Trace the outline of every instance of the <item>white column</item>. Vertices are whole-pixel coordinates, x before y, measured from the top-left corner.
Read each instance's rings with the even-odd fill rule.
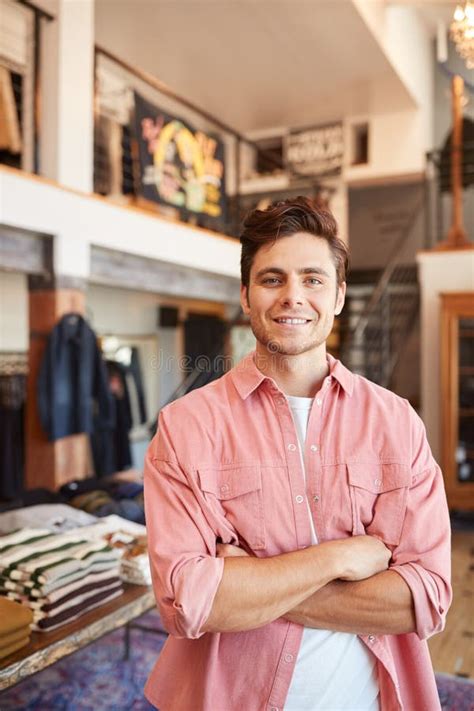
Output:
[[[87,280],[90,275],[90,245],[81,230],[71,226],[65,233],[59,233],[54,236],[53,256],[53,265],[54,273],[58,275],[73,277],[83,280]]]
[[[40,173],[70,188],[86,192],[93,192],[93,159],[94,41],[94,0],[57,0],[56,20],[42,24],[41,67]]]

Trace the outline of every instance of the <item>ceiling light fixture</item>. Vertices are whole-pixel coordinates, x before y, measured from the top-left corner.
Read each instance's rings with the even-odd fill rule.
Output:
[[[474,69],[474,5],[471,0],[467,0],[463,6],[457,5],[450,28],[450,35],[456,46],[458,52],[466,62],[468,69]]]

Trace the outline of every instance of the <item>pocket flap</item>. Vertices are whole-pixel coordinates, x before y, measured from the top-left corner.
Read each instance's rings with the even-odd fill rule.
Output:
[[[198,473],[202,490],[214,494],[219,500],[226,500],[262,489],[260,467],[256,466],[242,465],[224,469],[210,468],[198,469]]]
[[[376,494],[382,493],[405,487],[411,486],[411,471],[408,465],[396,463],[348,463],[348,472],[349,484],[356,487],[361,488]]]

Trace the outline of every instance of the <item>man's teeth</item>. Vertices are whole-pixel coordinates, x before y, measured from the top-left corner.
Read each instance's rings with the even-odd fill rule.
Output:
[[[296,325],[299,324],[305,324],[307,321],[307,319],[284,318],[283,318],[279,319],[277,319],[277,322],[280,323]]]

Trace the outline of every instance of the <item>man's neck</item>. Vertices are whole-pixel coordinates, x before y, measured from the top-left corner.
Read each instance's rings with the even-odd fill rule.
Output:
[[[267,376],[273,379],[281,390],[287,395],[303,397],[314,397],[319,390],[324,379],[329,374],[325,343],[317,350],[292,356],[278,353],[269,353],[265,347],[257,343],[256,358],[256,364],[259,370]]]

